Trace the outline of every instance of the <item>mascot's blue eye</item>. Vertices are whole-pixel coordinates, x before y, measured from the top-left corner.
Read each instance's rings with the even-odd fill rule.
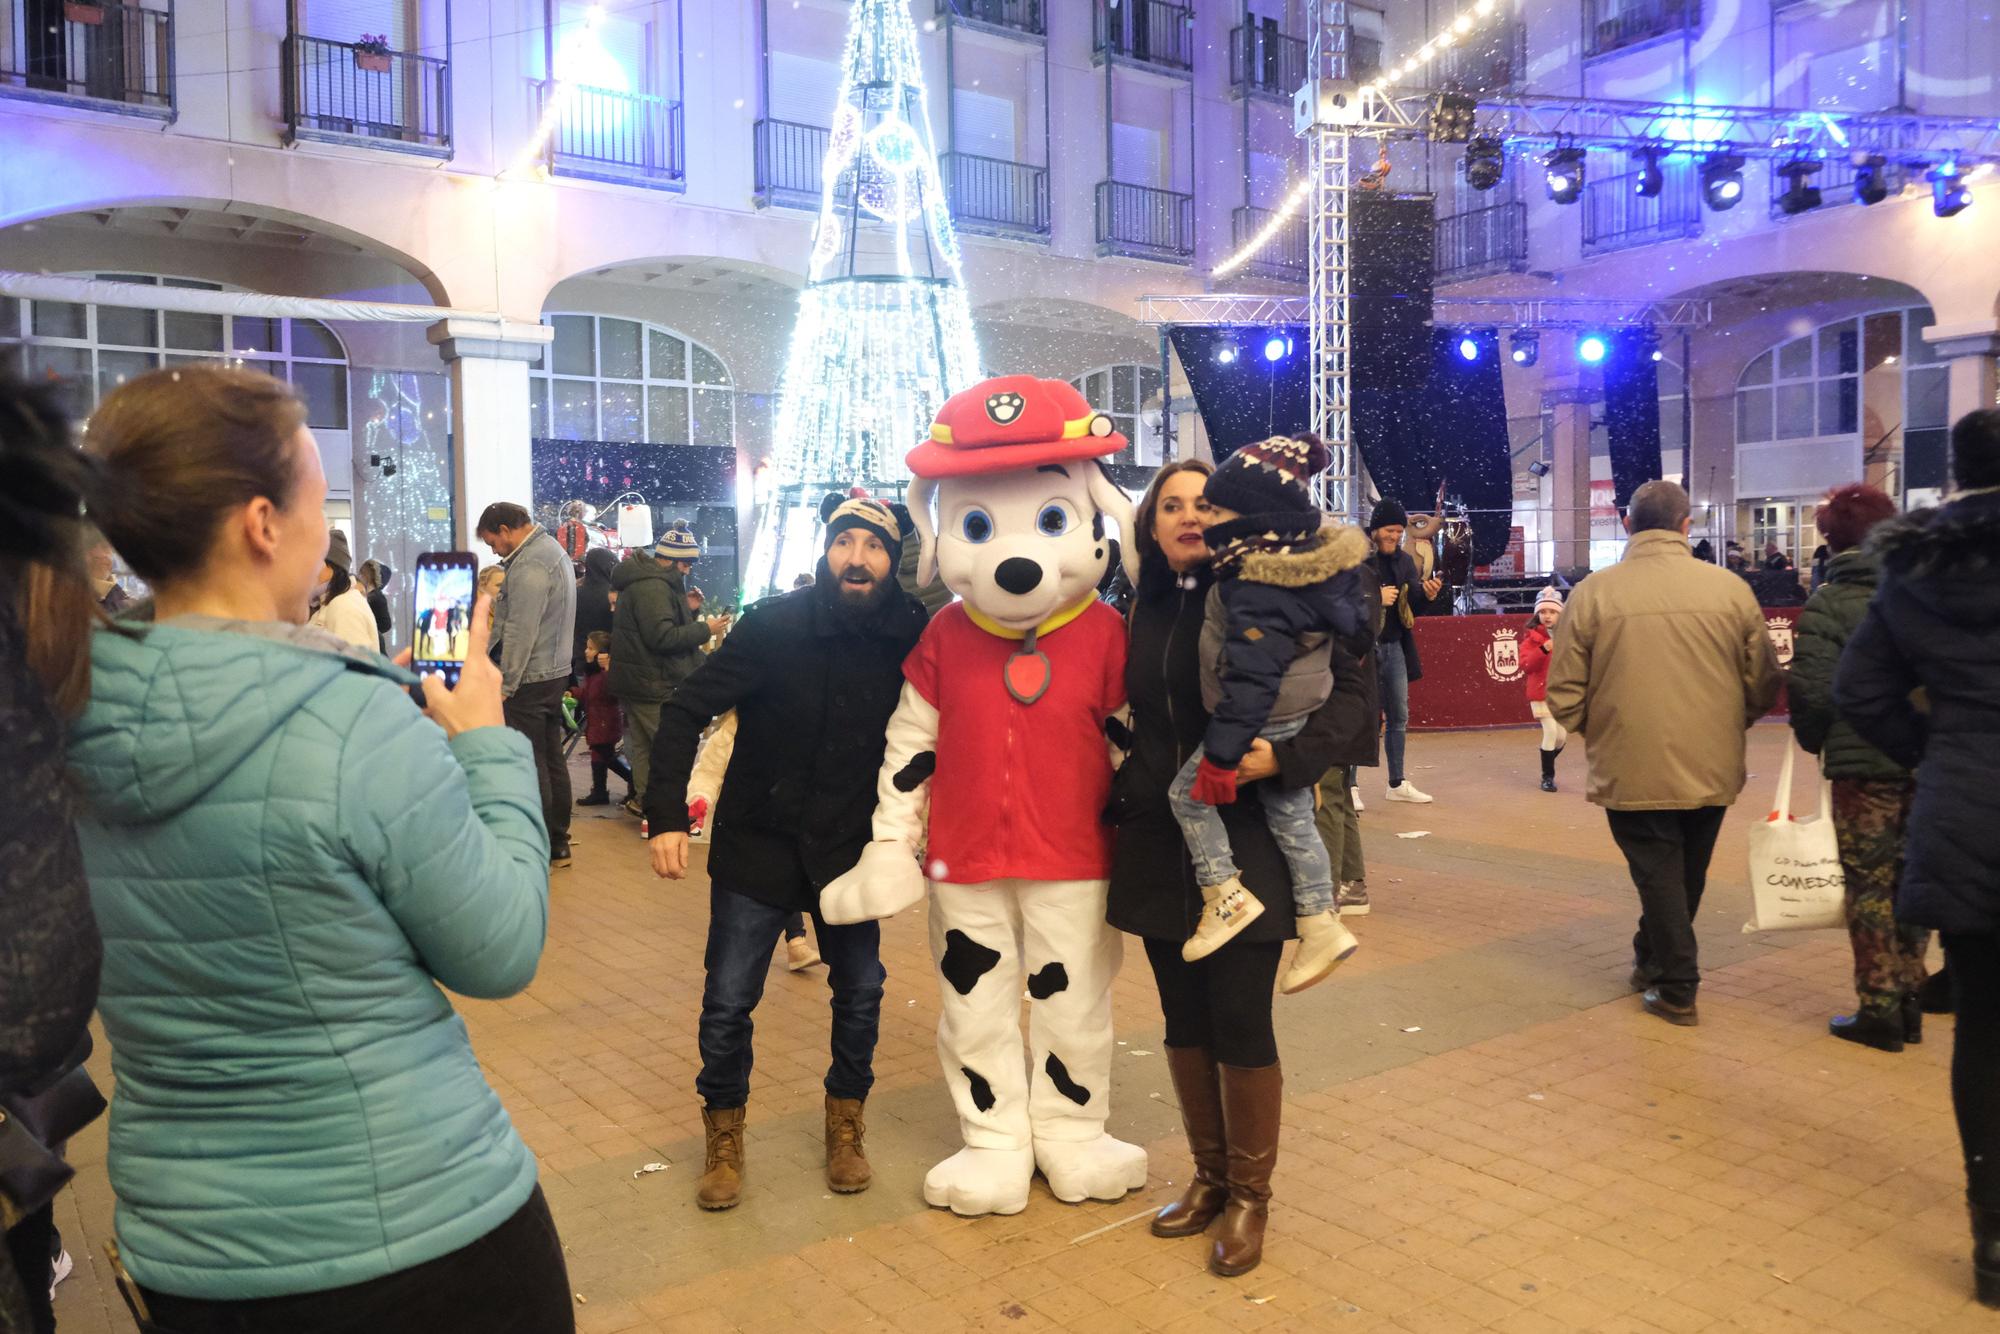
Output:
[[[990,515],[984,510],[975,508],[965,513],[961,521],[961,533],[966,541],[977,544],[986,542],[993,536],[994,526]]]
[[[1037,517],[1037,528],[1043,534],[1049,536],[1061,535],[1069,527],[1069,515],[1065,507],[1055,502],[1043,507]]]

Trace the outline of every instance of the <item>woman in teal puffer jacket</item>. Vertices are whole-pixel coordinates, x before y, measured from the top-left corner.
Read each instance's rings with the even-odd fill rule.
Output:
[[[1832,555],[1823,582],[1806,603],[1795,626],[1795,649],[1787,684],[1791,726],[1804,750],[1821,757],[1823,772],[1832,782],[1834,822],[1846,885],[1846,904],[1858,1005],[1854,1014],[1834,1016],[1828,1027],[1834,1036],[1893,1053],[1921,1039],[1924,962],[1930,931],[1899,921],[1894,910],[1914,789],[1913,773],[1861,738],[1839,715],[1833,700],[1833,679],[1846,643],[1863,618],[1880,576],[1877,559],[1861,545],[1870,530],[1896,513],[1894,501],[1877,488],[1854,483],[1831,492],[1817,512],[1817,526]]]
[[[442,988],[489,999],[516,994],[532,980],[546,931],[548,847],[528,745],[503,725],[498,679],[477,629],[460,686],[426,682],[428,722],[407,695],[408,671],[302,624],[326,542],[324,475],[298,399],[284,384],[252,372],[197,367],[141,377],[109,396],[91,422],[88,450],[100,461],[89,509],[111,542],[155,591],[155,624],[96,632],[90,705],[71,731],[71,766],[86,796],[80,835],[106,955],[100,1005],[117,1075],[108,1154],[122,1256],[161,1330],[570,1331],[574,1322],[562,1255],[530,1155],[475,1060],[465,1027]]]

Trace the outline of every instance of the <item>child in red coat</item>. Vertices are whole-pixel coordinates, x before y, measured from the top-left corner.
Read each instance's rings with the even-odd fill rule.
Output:
[[[1546,704],[1546,690],[1553,633],[1564,608],[1563,596],[1557,588],[1549,585],[1538,594],[1531,623],[1523,642],[1521,657],[1525,680],[1525,689],[1532,716],[1539,720],[1542,730],[1540,752],[1541,790],[1555,793],[1555,759],[1566,743],[1567,733],[1551,714]]]
[[[622,717],[619,702],[611,693],[608,684],[611,636],[609,632],[594,631],[586,639],[584,675],[572,692],[583,705],[585,716],[584,736],[591,753],[592,789],[588,795],[578,800],[578,806],[608,805],[607,772],[615,773],[627,783],[629,799],[632,780],[630,766],[616,751],[622,735]]]

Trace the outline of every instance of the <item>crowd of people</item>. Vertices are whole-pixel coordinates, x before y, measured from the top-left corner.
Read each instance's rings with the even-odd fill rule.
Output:
[[[479,594],[456,686],[387,656],[389,572],[327,530],[320,457],[292,390],[250,370],[194,367],[141,377],[105,396],[79,452],[53,404],[20,387],[0,387],[0,749],[17,799],[0,808],[0,928],[13,945],[0,985],[0,1150],[38,1170],[0,1176],[7,1231],[0,1328],[52,1330],[62,1144],[103,1108],[83,1069],[95,1006],[117,1074],[110,1156],[121,1290],[146,1328],[562,1331],[575,1324],[562,1247],[525,1147],[445,993],[504,998],[530,984],[548,932],[550,870],[569,864],[573,806],[610,806],[616,774],[660,877],[691,875],[691,829],[708,829],[708,918],[697,1081],[706,1141],[696,1203],[720,1211],[742,1201],[756,1012],[776,945],[812,933],[832,997],[824,1119],[825,1184],[841,1194],[870,1186],[865,1117],[885,983],[878,922],[829,923],[819,896],[871,843],[889,724],[933,606],[911,573],[918,523],[902,507],[860,495],[830,501],[815,577],[734,619],[705,613],[691,579],[701,546],[678,524],[642,552],[572,551],[516,503],[489,505],[472,527],[498,560],[498,591]],[[1140,557],[1124,610],[1123,755],[1104,813],[1113,848],[1105,919],[1141,942],[1159,994],[1167,1064],[1195,1171],[1150,1226],[1159,1237],[1208,1236],[1210,1269],[1238,1276],[1260,1263],[1279,1148],[1284,1083],[1273,1009],[1288,939],[1302,939],[1285,991],[1313,984],[1354,948],[1345,920],[1370,913],[1357,770],[1385,765],[1389,800],[1428,803],[1405,770],[1409,683],[1421,675],[1409,606],[1438,590],[1402,545],[1410,516],[1385,499],[1363,530],[1325,528],[1307,503],[1244,467],[1187,460],[1159,469],[1124,534]],[[1835,1037],[1892,1053],[1921,1038],[1922,1013],[1956,1010],[1951,1091],[1964,1147],[1979,1299],[2000,1307],[2000,881],[1985,833],[2000,815],[1982,749],[2000,728],[2000,412],[1982,411],[1953,428],[1951,502],[1906,516],[1869,487],[1843,487],[1821,510],[1827,573],[1799,623],[1790,724],[1833,781],[1859,1003],[1830,1026]],[[1786,683],[1749,584],[1691,552],[1687,493],[1655,481],[1631,497],[1625,558],[1563,592],[1544,589],[1523,647],[1545,789],[1573,737],[1641,902],[1631,981],[1644,1011],[1679,1026],[1699,1023],[1697,914],[1722,819],[1745,785],[1746,736]],[[1272,439],[1237,461],[1309,476],[1312,442]],[[571,790],[563,702],[579,700],[592,787]],[[112,604],[106,546],[151,589],[143,608]],[[1217,678],[1215,605],[1240,649]],[[1925,975],[1929,931],[1942,933],[1949,982]],[[893,780],[930,777],[919,754]]]

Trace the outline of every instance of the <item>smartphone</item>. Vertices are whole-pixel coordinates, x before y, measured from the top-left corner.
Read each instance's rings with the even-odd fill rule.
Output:
[[[478,563],[473,553],[448,551],[422,553],[415,565],[412,625],[412,669],[421,676],[443,674],[448,687],[456,687],[466,658],[472,621]]]

